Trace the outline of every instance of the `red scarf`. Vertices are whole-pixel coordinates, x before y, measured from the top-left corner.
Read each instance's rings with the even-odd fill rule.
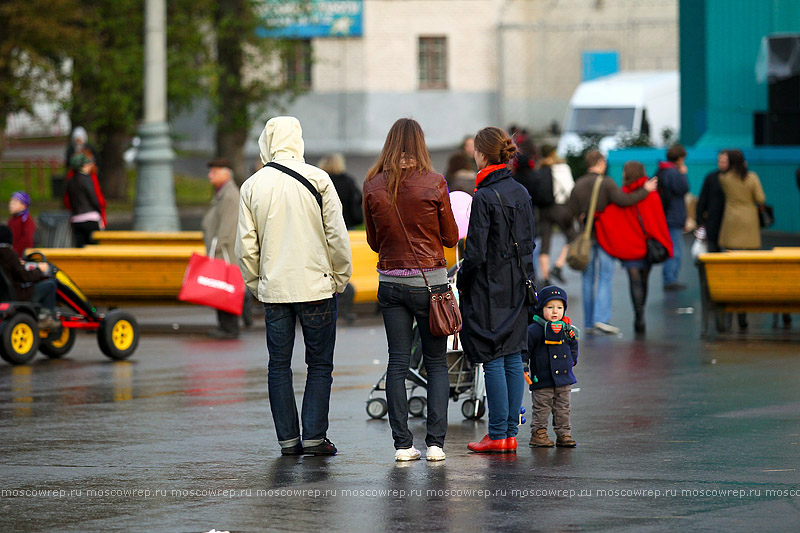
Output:
[[[476,182],[476,191],[479,184],[490,174],[495,171],[507,168],[507,162],[502,164],[490,165],[482,169],[477,173]]]

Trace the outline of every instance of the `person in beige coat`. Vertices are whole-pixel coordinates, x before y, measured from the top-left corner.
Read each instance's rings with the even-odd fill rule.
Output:
[[[239,204],[239,190],[233,179],[232,163],[226,158],[216,158],[208,163],[209,170],[208,175],[209,182],[216,189],[209,208],[203,218],[201,225],[207,255],[230,262],[234,261],[234,245],[236,237],[238,208]],[[234,339],[239,337],[238,315],[217,309],[218,327],[207,332],[210,337],[221,339]]]
[[[743,249],[759,249],[761,245],[761,238],[758,213],[758,207],[764,203],[766,199],[759,177],[754,172],[748,171],[743,154],[740,150],[728,150],[729,170],[719,175],[720,184],[725,195],[725,206],[720,230],[719,241],[720,248],[732,250]]]
[[[350,243],[342,212],[342,206],[330,177],[321,169],[305,163],[301,124],[295,117],[275,117],[268,121],[259,139],[261,161],[264,165],[241,186],[235,254],[248,289],[264,304],[268,354],[268,386],[270,406],[282,455],[335,455],[337,450],[327,437],[329,404],[332,376],[337,314],[337,293],[342,293],[352,273]],[[303,334],[307,374],[302,409],[302,441],[295,398],[291,366],[296,323],[299,319]]]
[[[762,185],[756,173],[748,171],[743,153],[739,150],[728,150],[729,170],[719,175],[720,184],[725,196],[725,206],[718,240],[720,248],[724,250],[759,249],[761,245],[761,239],[758,209],[766,200]],[[740,329],[746,329],[748,325],[745,313],[738,313],[738,324]]]

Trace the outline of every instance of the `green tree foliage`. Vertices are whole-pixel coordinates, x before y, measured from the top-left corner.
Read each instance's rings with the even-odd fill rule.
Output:
[[[72,98],[68,108],[73,125],[82,125],[95,135],[95,141],[99,149],[100,174],[104,191],[110,198],[122,198],[127,191],[125,165],[122,157],[143,115],[144,0],[99,0],[82,4],[82,21],[91,36],[81,40],[74,57],[72,73]],[[195,0],[170,0],[167,4],[167,44],[168,64],[167,87],[170,114],[182,109],[204,93],[204,75],[208,70],[208,47],[203,43],[204,29],[207,25],[207,2]]]
[[[0,157],[3,149],[3,134],[9,114],[21,111],[33,112],[33,103],[38,98],[55,99],[61,82],[67,77],[64,64],[75,44],[81,37],[81,33],[76,27],[78,4],[75,0],[0,0]]]
[[[212,82],[212,103],[217,130],[216,135],[217,154],[233,161],[237,178],[240,182],[248,177],[249,173],[243,157],[243,149],[252,125],[256,119],[262,119],[267,110],[279,108],[305,89],[297,80],[290,80],[282,69],[285,58],[293,56],[304,43],[300,41],[264,37],[260,30],[270,27],[275,0],[219,0],[213,12],[213,25],[215,29],[217,62]],[[277,2],[284,5],[293,3],[297,14],[301,15],[309,10],[312,2],[305,0],[294,0],[294,2]]]

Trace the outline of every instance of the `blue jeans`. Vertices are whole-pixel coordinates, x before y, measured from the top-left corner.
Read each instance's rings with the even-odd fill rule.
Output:
[[[305,346],[305,361],[308,368],[302,406],[302,443],[304,447],[319,445],[327,435],[329,403],[332,379],[334,346],[336,333],[337,301],[333,298],[312,302],[288,303],[265,303],[266,341],[269,355],[268,368],[268,385],[270,406],[279,442],[282,447],[295,446],[300,440],[300,433],[291,366],[296,318],[300,320]]]
[[[495,359],[483,364],[485,379],[488,410],[488,433],[490,438],[494,440],[503,439],[516,436],[518,432],[519,417],[525,388],[522,361],[520,352]]]
[[[582,276],[582,294],[584,313],[584,323],[586,328],[592,328],[596,322],[610,323],[612,308],[612,290],[614,259],[596,242],[592,244],[590,261]]]
[[[663,266],[663,282],[665,286],[678,282],[678,277],[681,265],[683,246],[683,235],[682,228],[668,228],[669,233],[673,246],[673,257],[666,260]]]
[[[396,283],[380,282],[378,290],[378,302],[383,315],[388,345],[388,360],[386,380],[386,392],[389,420],[396,449],[410,448],[413,444],[413,436],[408,428],[408,402],[405,382],[409,369],[413,335],[413,322],[415,318],[420,336],[424,363],[427,376],[427,433],[425,441],[427,446],[443,446],[447,427],[447,413],[450,387],[446,357],[447,336],[432,336],[429,326],[430,297],[427,288],[412,287]]]
[[[39,303],[42,307],[46,308],[53,312],[56,312],[56,303],[57,285],[55,280],[51,278],[47,278],[39,281],[34,284],[34,293],[32,301],[35,303]]]

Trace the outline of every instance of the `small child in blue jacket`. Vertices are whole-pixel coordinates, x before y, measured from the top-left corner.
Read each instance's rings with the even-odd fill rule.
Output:
[[[553,417],[553,425],[557,438],[555,445],[561,447],[576,447],[576,441],[570,436],[570,403],[571,387],[576,381],[572,368],[577,364],[579,331],[576,327],[571,325],[568,317],[564,316],[567,306],[567,294],[562,288],[555,286],[547,286],[540,290],[538,296],[539,303],[533,323],[527,329],[527,360],[523,357],[530,369],[530,377],[526,376],[532,392],[533,410],[531,425],[532,433],[529,445],[533,447],[553,447],[555,443],[548,437],[547,430],[551,412]]]

